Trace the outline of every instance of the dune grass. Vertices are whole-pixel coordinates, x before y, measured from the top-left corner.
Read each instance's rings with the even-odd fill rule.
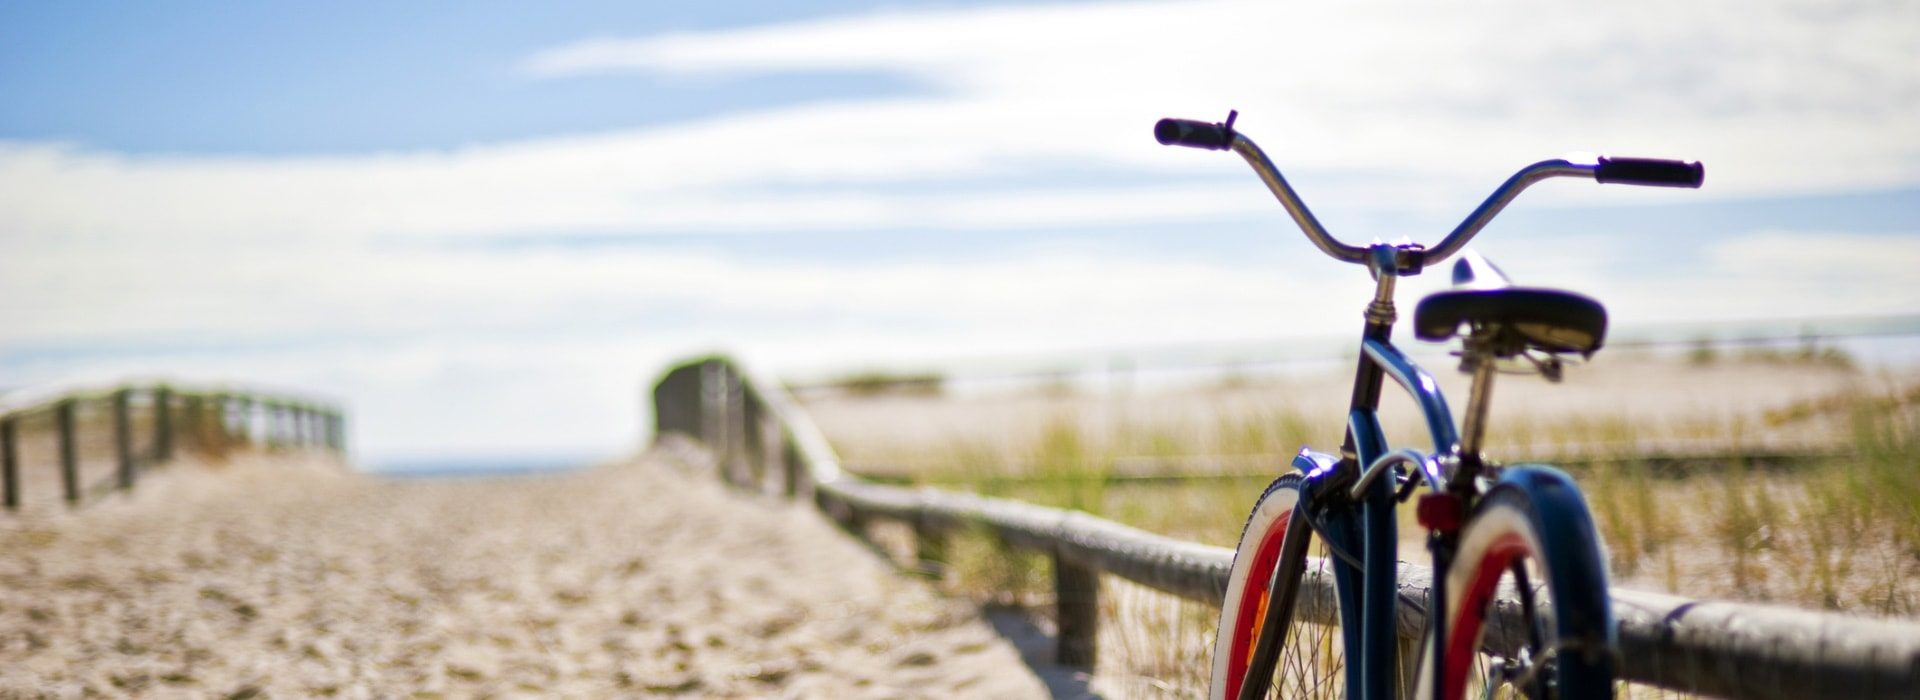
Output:
[[[1893,579],[1920,565],[1920,451],[1914,410],[1886,410],[1882,395],[1861,395],[1846,415],[1839,449],[1852,455],[1786,469],[1749,465],[1737,456],[1756,431],[1741,420],[1699,421],[1683,433],[1661,425],[1660,434],[1721,442],[1733,458],[1716,463],[1654,469],[1634,453],[1648,427],[1618,416],[1584,417],[1554,425],[1538,422],[1505,432],[1493,451],[1534,452],[1575,448],[1593,462],[1568,467],[1584,490],[1606,542],[1615,577],[1632,585],[1690,595],[1773,601],[1878,614],[1899,614],[1914,609],[1914,587]],[[1285,458],[1315,432],[1329,432],[1290,412],[1269,411],[1220,418],[1206,430],[1184,432],[1123,424],[1096,433],[1066,418],[1050,422],[1024,443],[956,441],[921,456],[907,480],[1089,512],[1162,534],[1225,546],[1236,537],[1252,497],[1285,468]],[[1125,477],[1128,460],[1208,455],[1190,465],[1198,478],[1136,482]],[[1860,568],[1862,558],[1895,563]]]
[[[1801,405],[1783,419],[1750,415],[1688,416],[1651,421],[1620,415],[1527,416],[1499,424],[1489,451],[1494,454],[1573,454],[1585,460],[1568,468],[1585,492],[1604,540],[1615,584],[1698,597],[1774,602],[1870,615],[1914,615],[1920,600],[1920,420],[1913,396],[1888,382],[1884,390],[1864,390]],[[1189,421],[1088,420],[1085,415],[1061,414],[1025,436],[957,438],[911,451],[910,446],[858,444],[859,436],[836,435],[867,463],[894,461],[912,466],[893,473],[904,480],[1080,510],[1173,537],[1227,547],[1237,538],[1252,500],[1303,443],[1328,451],[1338,443],[1338,423],[1312,421],[1296,410],[1268,406]],[[1216,611],[1106,576],[1103,582],[1100,676],[1116,694],[1129,697],[1190,696],[1203,689]],[[945,585],[958,594],[1046,613],[1052,594],[1048,560],[977,537],[955,538]],[[1841,457],[1785,467],[1736,459],[1672,466],[1641,458],[1649,444],[1716,444],[1733,456],[1778,434],[1780,422],[1820,421],[1831,427],[1816,431]],[[1142,458],[1190,470],[1197,478],[1142,481],[1128,478]],[[1425,561],[1411,513],[1402,513],[1402,559]],[[1624,697],[1683,697],[1638,687]],[[1404,420],[1389,433],[1414,434]]]

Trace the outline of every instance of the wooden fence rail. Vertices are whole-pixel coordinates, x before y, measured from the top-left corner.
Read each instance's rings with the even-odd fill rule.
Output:
[[[736,486],[812,499],[825,513],[855,530],[877,518],[911,525],[922,566],[938,570],[949,532],[986,530],[1013,546],[1048,555],[1052,558],[1058,609],[1057,661],[1090,669],[1096,657],[1095,634],[1099,573],[1112,575],[1191,600],[1217,605],[1223,601],[1232,550],[1176,540],[1082,513],[929,488],[907,488],[864,481],[843,472],[829,443],[781,386],[722,356],[696,358],[671,368],[652,389],[657,435],[680,433],[706,444],[717,456],[720,476]],[[1776,606],[1692,599],[1616,589],[1613,593],[1623,679],[1665,688],[1728,698],[1920,698],[1920,623],[1869,619]],[[1430,569],[1404,563],[1398,575],[1399,632],[1403,642],[1418,643],[1427,622]],[[1337,613],[1331,575],[1322,562],[1310,565],[1298,608],[1306,618],[1332,621]],[[1496,601],[1489,630],[1524,629],[1515,601]],[[1498,638],[1490,631],[1486,650],[1497,654],[1515,648],[1520,640]]]
[[[93,493],[132,489],[143,471],[173,459],[179,450],[212,451],[251,443],[278,448],[320,448],[343,453],[346,447],[344,413],[335,405],[291,396],[233,387],[180,385],[154,381],[131,381],[108,384],[42,386],[0,395],[0,501],[9,512],[22,508],[24,489],[31,484],[21,474],[29,466],[22,445],[48,431],[56,447],[61,499],[69,506],[78,506]],[[89,437],[107,439],[114,465],[111,479],[91,484],[82,482],[83,451]],[[50,422],[46,430],[28,430],[29,423]]]

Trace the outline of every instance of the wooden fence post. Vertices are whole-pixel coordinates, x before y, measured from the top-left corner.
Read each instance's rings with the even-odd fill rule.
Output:
[[[1056,552],[1053,556],[1057,624],[1056,663],[1066,666],[1092,670],[1095,663],[1098,608],[1098,572],[1075,564]]]
[[[922,517],[915,520],[913,526],[918,573],[934,580],[944,580],[947,560],[947,536],[945,532],[933,526]]]
[[[725,460],[730,482],[737,487],[745,487],[749,478],[746,434],[750,431],[746,418],[746,405],[742,381],[730,365],[723,365],[725,381],[725,434],[726,442],[724,450]]]
[[[343,453],[344,425],[344,418],[340,411],[336,409],[329,412],[326,419],[327,437],[327,447],[336,454]]]
[[[726,420],[728,416],[726,378],[723,365],[718,360],[708,360],[701,365],[701,390],[702,420],[700,440],[714,455],[719,478],[724,482],[731,482],[730,466],[726,448]]]
[[[236,439],[240,442],[249,447],[253,446],[255,433],[254,427],[255,417],[255,408],[253,399],[249,394],[234,398],[234,422]]]
[[[292,449],[297,449],[301,446],[302,436],[301,422],[302,418],[302,409],[300,405],[295,403],[288,403],[285,407],[285,412],[282,419],[285,430],[285,444]]]
[[[840,503],[844,516],[844,527],[856,536],[863,540],[870,540],[868,527],[869,521],[868,515],[856,506],[850,503]]]
[[[234,437],[234,432],[231,427],[231,419],[234,406],[231,395],[223,393],[217,393],[211,399],[212,404],[211,417],[214,434],[219,438],[221,450],[230,448]]]
[[[705,417],[702,392],[705,362],[684,364],[674,368],[653,387],[652,396],[654,408],[654,430],[656,437],[676,432],[699,439]]]
[[[787,435],[782,442],[783,489],[785,497],[792,499],[798,497],[801,476],[802,464],[798,448],[791,435]]]
[[[56,409],[56,418],[64,496],[70,506],[77,506],[80,499],[80,490],[78,468],[78,450],[75,414],[75,400],[70,398],[60,402]]]
[[[313,434],[311,420],[312,408],[305,404],[296,404],[293,409],[293,417],[294,443],[296,448],[304,449],[310,446]]]
[[[205,448],[202,437],[205,426],[205,408],[203,396],[197,393],[189,393],[184,396],[183,413],[184,422],[183,441],[187,448],[198,451]]]
[[[7,510],[18,510],[20,503],[20,486],[18,476],[17,420],[15,416],[8,416],[0,420],[0,486],[4,486],[4,504]]]
[[[766,450],[764,450],[766,426],[759,403],[746,393],[743,386],[740,396],[739,408],[741,419],[740,439],[742,443],[741,454],[746,463],[744,478],[751,491],[758,493],[764,493],[766,486]]]
[[[310,406],[307,410],[306,418],[307,444],[310,449],[323,447],[325,443],[324,409],[318,406]]]
[[[153,450],[155,462],[164,462],[172,458],[173,450],[173,424],[171,406],[172,395],[169,388],[163,386],[156,389],[153,396],[154,434]]]
[[[113,420],[119,484],[120,489],[131,489],[135,480],[135,459],[133,447],[130,400],[132,390],[123,388],[115,392],[112,397]]]
[[[253,446],[253,399],[244,395],[236,395],[236,397],[228,397],[227,414],[227,424],[233,428],[228,434],[236,446],[245,449]]]

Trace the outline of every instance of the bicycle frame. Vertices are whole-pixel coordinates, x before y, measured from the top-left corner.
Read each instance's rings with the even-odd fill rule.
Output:
[[[1393,681],[1400,668],[1397,628],[1397,534],[1395,480],[1378,478],[1397,465],[1411,465],[1409,479],[1420,479],[1437,489],[1449,479],[1439,465],[1458,462],[1459,436],[1445,398],[1432,376],[1383,338],[1377,338],[1371,325],[1357,372],[1355,401],[1350,408],[1347,430],[1350,460],[1304,450],[1292,462],[1305,478],[1302,494],[1304,507],[1295,509],[1295,525],[1305,525],[1320,534],[1337,555],[1331,560],[1343,627],[1362,633],[1346,636],[1345,659],[1361,665],[1360,672],[1346,674],[1347,698],[1394,698],[1400,693]],[[1391,451],[1376,414],[1383,380],[1390,377],[1414,400],[1425,420],[1434,451],[1428,453],[1407,449]],[[1361,463],[1372,478],[1362,481]]]
[[[1326,231],[1257,144],[1233,130],[1236,112],[1220,124],[1166,118],[1155,125],[1155,137],[1163,144],[1236,152],[1250,165],[1294,222],[1321,251],[1340,261],[1366,265],[1376,281],[1376,293],[1367,308],[1344,440],[1338,457],[1303,449],[1292,462],[1304,476],[1289,528],[1308,527],[1329,545],[1345,645],[1347,698],[1387,700],[1400,694],[1394,682],[1401,665],[1397,635],[1397,524],[1393,509],[1416,485],[1426,484],[1436,512],[1452,509],[1449,518],[1428,519],[1428,500],[1419,509],[1435,566],[1430,599],[1445,602],[1446,575],[1462,522],[1483,490],[1480,478],[1485,468],[1479,453],[1493,370],[1490,362],[1474,362],[1474,382],[1464,426],[1465,441],[1435,380],[1390,343],[1396,316],[1394,290],[1397,277],[1416,274],[1451,257],[1527,187],[1550,178],[1577,177],[1601,182],[1667,187],[1699,187],[1705,175],[1700,163],[1638,158],[1557,159],[1535,162],[1512,175],[1432,249],[1415,244],[1357,246],[1340,242]],[[1414,401],[1426,422],[1433,451],[1391,450],[1377,415],[1384,382],[1391,377]],[[1501,469],[1500,478],[1547,507],[1583,507],[1577,489],[1556,470],[1523,466]],[[1551,549],[1552,571],[1571,572],[1554,580],[1556,587],[1585,588],[1605,577],[1596,563],[1560,561]],[[1291,538],[1271,576],[1300,576],[1306,538]],[[1263,629],[1285,629],[1274,621],[1292,619],[1293,598],[1270,600]],[[1252,652],[1258,666],[1271,667],[1279,634],[1260,634]],[[1446,641],[1446,612],[1430,610],[1428,635]],[[1422,661],[1444,670],[1445,643],[1435,643],[1433,657]],[[1241,697],[1251,696],[1258,684],[1241,685]],[[1592,533],[1560,533],[1551,536],[1592,538]],[[1394,474],[1394,467],[1407,467],[1405,475]]]
[[[1416,671],[1424,664],[1445,668],[1445,644],[1432,644],[1432,656],[1407,664],[1398,637],[1398,531],[1394,510],[1409,490],[1423,484],[1432,492],[1456,495],[1465,513],[1482,490],[1478,481],[1485,469],[1477,454],[1465,452],[1449,406],[1434,377],[1385,339],[1392,325],[1370,323],[1357,369],[1355,400],[1349,411],[1346,446],[1339,457],[1303,449],[1291,463],[1303,476],[1300,507],[1295,508],[1291,527],[1307,526],[1328,543],[1342,627],[1361,632],[1342,636],[1349,667],[1358,662],[1358,673],[1346,673],[1346,697],[1385,700],[1403,696],[1395,679],[1401,671]],[[1389,377],[1414,401],[1426,425],[1433,450],[1391,449],[1377,414],[1381,389]],[[1518,464],[1499,470],[1498,483],[1514,483],[1547,507],[1569,507],[1582,499],[1576,487],[1556,470]],[[1431,582],[1428,637],[1446,640],[1446,617],[1434,608],[1446,601],[1445,576],[1457,543],[1456,531],[1429,530],[1428,546],[1436,575]],[[1581,561],[1553,559],[1550,570],[1573,572],[1554,583],[1569,588],[1584,588],[1605,577]],[[1282,600],[1270,607],[1269,620],[1290,616],[1294,600]],[[1263,653],[1279,640],[1267,634],[1258,642]],[[1274,576],[1299,575],[1279,567]],[[1302,552],[1281,555],[1302,557]],[[1484,411],[1483,404],[1469,410]]]

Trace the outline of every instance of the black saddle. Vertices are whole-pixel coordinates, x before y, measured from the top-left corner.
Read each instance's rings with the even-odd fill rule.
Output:
[[[1489,330],[1497,356],[1509,357],[1533,348],[1550,353],[1574,353],[1589,357],[1602,346],[1608,321],[1604,307],[1592,298],[1567,291],[1513,286],[1505,275],[1479,255],[1469,252],[1457,261],[1452,272],[1455,288],[1430,294],[1417,305],[1414,316],[1415,337],[1429,341],[1445,341],[1459,334],[1461,326],[1468,325],[1474,334]]]

